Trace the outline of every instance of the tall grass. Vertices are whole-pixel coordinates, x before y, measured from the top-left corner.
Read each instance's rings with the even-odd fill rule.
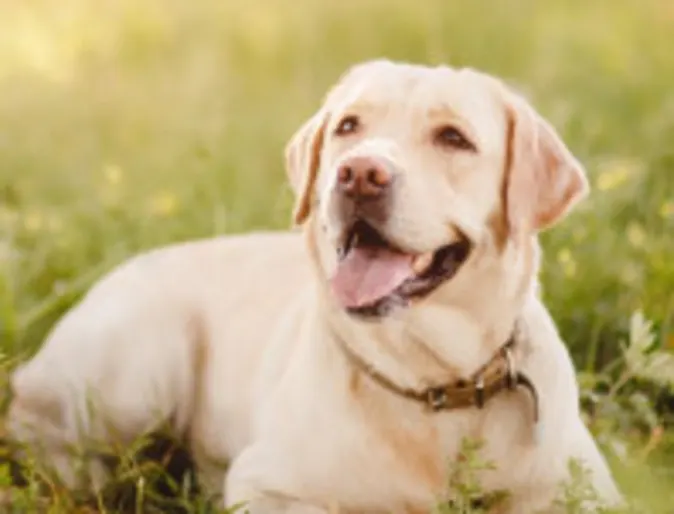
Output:
[[[674,179],[674,58],[674,3],[667,0],[546,0],[401,1],[377,0],[310,1],[252,0],[248,2],[129,0],[90,2],[83,0],[4,0],[0,10],[0,348],[7,356],[21,358],[33,351],[53,322],[94,279],[130,254],[169,242],[253,229],[288,226],[290,197],[282,165],[281,149],[295,128],[315,109],[328,86],[352,63],[374,57],[474,66],[501,76],[527,93],[537,107],[552,122],[588,169],[594,192],[565,223],[544,236],[543,293],[581,372],[591,379],[620,353],[619,342],[627,335],[631,313],[640,309],[654,322],[655,346],[674,349]],[[654,424],[669,433],[666,417]],[[666,416],[668,396],[656,416]],[[672,467],[664,480],[673,484]]]

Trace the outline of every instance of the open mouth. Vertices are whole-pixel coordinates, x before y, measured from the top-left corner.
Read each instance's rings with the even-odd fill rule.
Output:
[[[363,220],[357,220],[345,234],[342,247],[339,251],[339,262],[335,273],[331,279],[331,285],[333,293],[342,306],[350,313],[365,316],[383,316],[395,307],[408,305],[410,300],[422,298],[453,277],[470,255],[472,247],[470,240],[461,233],[457,241],[439,248],[434,251],[421,254],[405,252],[387,241],[380,232]]]

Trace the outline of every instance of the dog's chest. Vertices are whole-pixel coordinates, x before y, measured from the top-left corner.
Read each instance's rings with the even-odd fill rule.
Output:
[[[331,457],[341,477],[337,486],[342,490],[333,492],[335,497],[349,499],[351,504],[346,507],[362,512],[376,512],[401,513],[428,512],[445,489],[447,484],[449,456],[454,456],[458,450],[460,438],[453,434],[448,438],[442,437],[441,429],[435,419],[427,417],[427,413],[417,410],[407,414],[378,404],[368,405],[337,432],[333,433],[331,448]],[[466,427],[464,416],[457,416],[454,427]]]
[[[389,512],[403,513],[426,512],[443,498],[451,487],[452,480],[471,472],[478,476],[486,493],[497,491],[512,484],[518,474],[512,468],[513,464],[526,466],[524,462],[514,463],[505,448],[522,445],[522,423],[517,419],[513,427],[507,422],[508,416],[500,416],[502,431],[485,429],[485,421],[492,418],[487,412],[468,409],[434,414],[416,406],[407,404],[403,409],[394,402],[375,408],[368,409],[366,419],[369,440],[360,445],[359,471],[361,475],[356,484],[366,491],[377,491],[378,499],[388,498],[396,500],[387,507]],[[493,473],[473,468],[473,464],[486,460],[515,473]],[[513,408],[507,397],[496,402],[500,409]],[[516,452],[524,459],[526,452]]]

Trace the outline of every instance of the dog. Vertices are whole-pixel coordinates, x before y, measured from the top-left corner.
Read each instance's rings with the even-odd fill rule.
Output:
[[[8,433],[53,466],[68,487],[100,487],[108,480],[106,468],[94,454],[87,457],[85,479],[76,472],[69,451],[87,441],[127,443],[165,422],[186,441],[199,469],[201,483],[227,507],[244,504],[250,513],[415,513],[431,511],[447,493],[448,471],[468,438],[483,440],[482,457],[495,465],[479,474],[485,492],[508,491],[507,498],[490,512],[527,513],[549,508],[569,473],[569,459],[579,459],[592,471],[592,482],[604,502],[618,505],[622,498],[606,462],[580,416],[577,384],[569,354],[538,292],[539,233],[561,221],[590,190],[584,169],[555,131],[522,96],[498,78],[474,69],[414,64],[381,59],[359,63],[344,72],[317,111],[291,138],[284,152],[288,177],[295,194],[294,231],[243,234],[177,244],[137,256],[105,276],[58,322],[37,354],[13,372]]]

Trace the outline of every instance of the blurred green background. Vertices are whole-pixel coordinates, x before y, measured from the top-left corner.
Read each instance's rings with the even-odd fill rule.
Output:
[[[203,0],[32,1],[5,0],[0,7],[0,333],[2,351],[10,357],[32,351],[54,321],[99,275],[135,252],[171,242],[251,229],[289,226],[291,195],[285,181],[281,150],[294,130],[316,109],[325,91],[351,63],[376,57],[476,67],[503,77],[526,93],[588,169],[594,192],[566,222],[544,235],[543,294],[584,378],[595,377],[620,354],[620,343],[627,338],[631,315],[639,309],[653,322],[653,347],[670,352],[674,345],[674,0],[536,0],[412,1],[374,0],[309,1],[253,0],[246,2]],[[643,432],[648,442],[656,429],[669,433],[667,415],[674,403],[662,383],[646,383],[629,390],[645,393],[657,416]],[[673,486],[674,453],[665,453],[661,482]],[[602,386],[590,379],[590,392]]]

